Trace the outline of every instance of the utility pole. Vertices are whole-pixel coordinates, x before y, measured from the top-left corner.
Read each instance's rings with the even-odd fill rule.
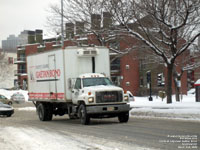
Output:
[[[149,89],[149,93],[150,97],[149,95],[149,101],[153,101],[152,94],[151,80],[151,71],[147,71],[146,73],[147,79],[147,86]]]
[[[63,0],[61,0],[61,46],[63,50],[64,48],[64,36],[63,23]]]

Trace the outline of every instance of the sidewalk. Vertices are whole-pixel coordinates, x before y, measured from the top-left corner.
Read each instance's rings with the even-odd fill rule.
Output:
[[[182,102],[176,102],[175,100],[175,96],[173,96],[173,100],[172,104],[167,104],[166,101],[166,97],[162,102],[162,99],[158,97],[156,98],[154,95],[153,100],[154,101],[150,101],[149,102],[148,97],[135,97],[135,101],[134,102],[130,102],[130,105],[132,109],[131,112],[131,116],[144,117],[162,118],[173,119],[180,119],[189,120],[200,121],[200,102],[195,102],[195,95],[189,94],[191,95],[184,95],[182,100],[180,101]]]

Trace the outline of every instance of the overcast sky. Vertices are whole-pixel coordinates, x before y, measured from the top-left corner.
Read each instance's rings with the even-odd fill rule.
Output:
[[[47,10],[50,4],[58,2],[60,2],[60,0],[0,0],[0,48],[2,44],[2,42],[1,41],[6,39],[9,35],[14,34],[15,36],[19,35],[21,31],[26,30],[27,30],[43,29],[44,34],[48,34],[47,31],[46,24],[47,26],[46,18],[48,14],[49,14]]]

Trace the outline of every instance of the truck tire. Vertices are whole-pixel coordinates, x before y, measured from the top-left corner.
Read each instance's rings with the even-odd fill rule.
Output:
[[[127,113],[122,113],[118,115],[118,119],[120,123],[124,123],[128,122],[129,118],[129,112],[125,112]]]
[[[81,123],[81,124],[86,125],[88,125],[90,122],[90,118],[88,114],[87,113],[86,108],[84,104],[82,104],[79,106],[79,110],[78,111]]]
[[[10,101],[9,100],[8,105],[12,105],[12,102]]]
[[[51,121],[53,116],[53,105],[51,103],[47,103],[49,104],[46,104],[46,113],[47,111],[46,121]]]
[[[37,107],[37,111],[40,121],[51,121],[52,119],[52,114],[53,116],[52,112],[52,108],[50,104],[48,104],[40,103]]]

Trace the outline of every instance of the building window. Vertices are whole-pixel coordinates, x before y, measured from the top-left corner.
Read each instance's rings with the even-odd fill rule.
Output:
[[[115,60],[111,62],[111,70],[120,70],[120,59],[118,58],[119,59],[115,59]]]
[[[126,82],[126,86],[130,86],[130,82]]]
[[[140,78],[140,87],[143,87],[144,86],[144,82],[143,78]]]
[[[130,68],[130,66],[128,65],[126,65],[126,70],[129,70]]]
[[[120,86],[120,76],[112,76],[111,79],[113,83],[117,86]]]
[[[26,73],[26,66],[24,65],[20,65],[19,68],[18,72],[19,70],[19,73]]]
[[[123,80],[125,78],[122,76],[120,76],[120,80]]]
[[[19,60],[21,61],[25,61],[25,54],[23,53],[19,55]]]

